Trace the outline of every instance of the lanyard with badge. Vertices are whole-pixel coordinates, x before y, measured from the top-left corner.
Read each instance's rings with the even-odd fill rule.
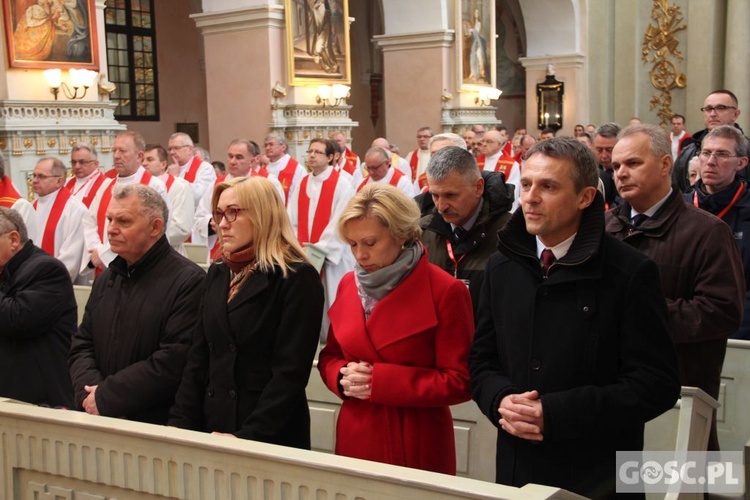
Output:
[[[457,260],[454,254],[452,245],[448,238],[446,241],[446,246],[449,258],[453,262],[454,266],[454,278],[458,279],[464,283],[468,290],[471,281],[464,279],[459,279],[457,275],[458,273],[458,267],[460,263],[466,256],[466,254],[461,255]]]

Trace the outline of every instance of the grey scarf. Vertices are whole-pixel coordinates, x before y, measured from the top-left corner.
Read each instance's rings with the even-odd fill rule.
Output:
[[[381,269],[368,273],[359,265],[355,264],[355,279],[360,299],[367,318],[376,303],[383,299],[386,295],[398,286],[414,269],[419,261],[424,251],[421,243],[412,243],[404,248],[392,264]]]

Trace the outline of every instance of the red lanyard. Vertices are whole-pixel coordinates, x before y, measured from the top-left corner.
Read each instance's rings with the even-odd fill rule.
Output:
[[[739,188],[730,202],[717,216],[718,218],[722,219],[736,203],[744,190],[745,187],[744,182],[741,182]],[[699,208],[698,194],[697,189],[694,193],[693,199],[693,203],[695,207]]]
[[[459,263],[467,256],[464,254],[458,259],[456,259],[453,250],[451,242],[446,238],[446,245],[449,257],[454,264],[454,277],[457,278],[458,268]]]

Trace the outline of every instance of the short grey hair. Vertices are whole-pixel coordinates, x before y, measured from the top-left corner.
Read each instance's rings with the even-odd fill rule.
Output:
[[[585,187],[592,187],[597,188],[599,184],[599,172],[598,163],[591,149],[587,146],[573,137],[555,137],[535,143],[526,154],[527,162],[535,153],[560,160],[566,161],[572,166],[570,172],[576,192],[580,193]]]
[[[431,156],[426,172],[428,178],[436,181],[440,181],[444,179],[453,172],[456,172],[468,182],[472,182],[481,177],[475,158],[470,152],[463,148],[455,146],[449,146],[441,149]]]
[[[194,143],[191,137],[187,134],[183,132],[176,132],[169,137],[169,141],[176,140],[180,140],[178,141],[185,143],[182,145],[186,145],[194,147]]]
[[[365,154],[365,158],[373,154],[377,154],[381,157],[383,162],[391,159],[391,155],[388,151],[383,148],[379,146],[373,146],[367,150]]]
[[[703,139],[702,144],[709,138],[723,138],[733,140],[735,143],[735,152],[737,156],[744,157],[748,157],[749,142],[747,137],[744,136],[736,127],[728,125],[722,125],[711,130]]]
[[[42,162],[47,161],[52,161],[52,174],[58,176],[65,178],[66,174],[66,168],[64,163],[59,159],[55,157],[44,157],[37,162],[37,165]]]
[[[433,135],[429,140],[429,146],[431,149],[432,143],[440,141],[445,141],[450,142],[452,146],[460,147],[461,148],[466,149],[467,147],[466,141],[459,135],[454,133],[440,133],[442,134]]]
[[[646,135],[649,139],[650,150],[653,155],[659,158],[666,156],[672,157],[671,141],[665,131],[661,128],[655,125],[649,124],[639,124],[630,126],[622,130],[618,136],[618,141],[630,136],[638,134]]]
[[[16,210],[4,207],[0,207],[0,235],[3,235],[11,231],[18,231],[20,238],[20,243],[25,244],[28,240],[28,232],[22,217]]]
[[[79,142],[71,149],[71,153],[81,150],[85,150],[89,151],[93,159],[98,159],[98,154],[96,150],[92,145],[87,143]]]
[[[609,138],[616,138],[622,129],[621,129],[620,125],[614,122],[610,122],[602,125],[597,128],[594,135]]]
[[[194,147],[194,152],[198,155],[204,160],[202,161],[210,162],[210,156],[208,151],[204,148],[197,146]]]
[[[281,134],[277,132],[270,132],[265,138],[264,142],[271,140],[276,140],[279,144],[284,145],[287,149],[288,151],[288,143],[285,137]]]
[[[113,193],[114,200],[122,200],[134,196],[138,197],[142,208],[141,213],[149,218],[149,222],[159,218],[163,221],[162,230],[163,235],[169,218],[169,213],[167,205],[162,196],[153,189],[147,186],[139,184],[129,184],[116,188]]]

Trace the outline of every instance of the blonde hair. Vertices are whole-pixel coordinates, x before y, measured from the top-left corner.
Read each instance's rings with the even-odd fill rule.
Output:
[[[285,278],[294,263],[309,262],[294,233],[282,200],[273,184],[262,176],[237,178],[217,185],[214,192],[212,202],[212,209],[216,211],[221,193],[230,188],[234,188],[239,207],[245,209],[252,225],[252,235],[257,265],[261,272],[270,273],[276,265],[281,269],[282,274]]]
[[[359,220],[369,217],[374,217],[382,224],[389,229],[391,236],[398,240],[404,240],[409,243],[419,240],[422,231],[419,225],[420,212],[416,202],[398,189],[388,184],[378,183],[369,183],[349,201],[338,221],[337,228],[341,238],[346,239],[346,224],[353,220]]]

